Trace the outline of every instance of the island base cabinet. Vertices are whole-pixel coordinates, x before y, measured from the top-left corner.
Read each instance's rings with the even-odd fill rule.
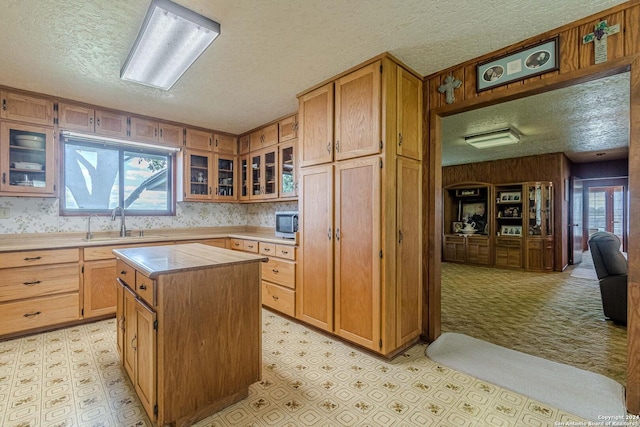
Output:
[[[248,387],[261,379],[261,266],[259,262],[228,263],[228,250],[197,244],[178,245],[116,250],[118,276],[117,301],[118,346],[122,346],[121,359],[147,414],[156,426],[188,426],[248,396]],[[139,259],[146,253],[152,259],[172,256],[175,252],[188,254],[190,250],[194,251],[197,261],[208,260],[214,267],[164,271],[155,273],[143,270],[126,256],[129,252],[133,258]],[[226,260],[219,265],[209,261],[217,256]],[[250,258],[260,260],[256,255],[236,255]]]

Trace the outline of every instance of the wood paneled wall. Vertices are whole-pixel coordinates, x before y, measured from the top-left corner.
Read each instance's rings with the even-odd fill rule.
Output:
[[[423,267],[425,303],[423,325],[423,336],[429,340],[435,339],[440,333],[440,268],[442,236],[442,174],[440,117],[543,92],[626,71],[631,70],[630,99],[629,195],[631,212],[640,210],[640,0],[632,0],[623,4],[575,22],[425,77],[424,92],[424,149],[425,157],[423,163],[425,184],[423,188],[425,210],[423,216],[425,262]],[[476,89],[476,65],[485,61],[555,37],[559,37],[559,70],[478,93]],[[640,413],[640,309],[630,309],[628,317],[628,360],[626,401],[628,411],[635,414]],[[640,217],[630,217],[629,250],[629,307],[640,307],[640,244]],[[608,62],[594,65],[594,47],[592,43],[582,45],[582,37],[594,30],[594,26],[605,18],[610,25],[620,24],[621,32],[608,38]],[[445,96],[436,90],[449,74],[462,81],[461,87],[455,90],[455,103],[449,105],[445,103]],[[562,168],[565,176],[569,175],[569,167],[565,164]],[[563,194],[556,190],[556,197]]]

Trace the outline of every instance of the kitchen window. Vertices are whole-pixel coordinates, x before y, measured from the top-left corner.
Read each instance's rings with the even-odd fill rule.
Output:
[[[173,184],[174,154],[148,146],[139,146],[109,142],[95,142],[78,138],[63,137],[63,190],[61,194],[61,213],[65,215],[84,214],[109,214],[116,206],[124,207],[128,215],[172,215],[175,211]]]

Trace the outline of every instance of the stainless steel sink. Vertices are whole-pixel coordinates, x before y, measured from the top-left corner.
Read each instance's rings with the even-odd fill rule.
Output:
[[[124,241],[137,240],[143,240],[147,239],[150,240],[166,238],[169,236],[158,234],[146,234],[141,236],[140,235],[124,236],[126,237],[116,236],[103,236],[93,237],[89,239],[85,238],[81,239],[87,242],[99,242],[120,240]]]

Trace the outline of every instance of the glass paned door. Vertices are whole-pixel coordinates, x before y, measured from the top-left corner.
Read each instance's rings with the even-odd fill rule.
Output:
[[[589,236],[598,231],[607,231],[616,234],[623,242],[624,226],[624,186],[611,186],[609,187],[593,187],[589,188],[588,205],[588,232]]]

